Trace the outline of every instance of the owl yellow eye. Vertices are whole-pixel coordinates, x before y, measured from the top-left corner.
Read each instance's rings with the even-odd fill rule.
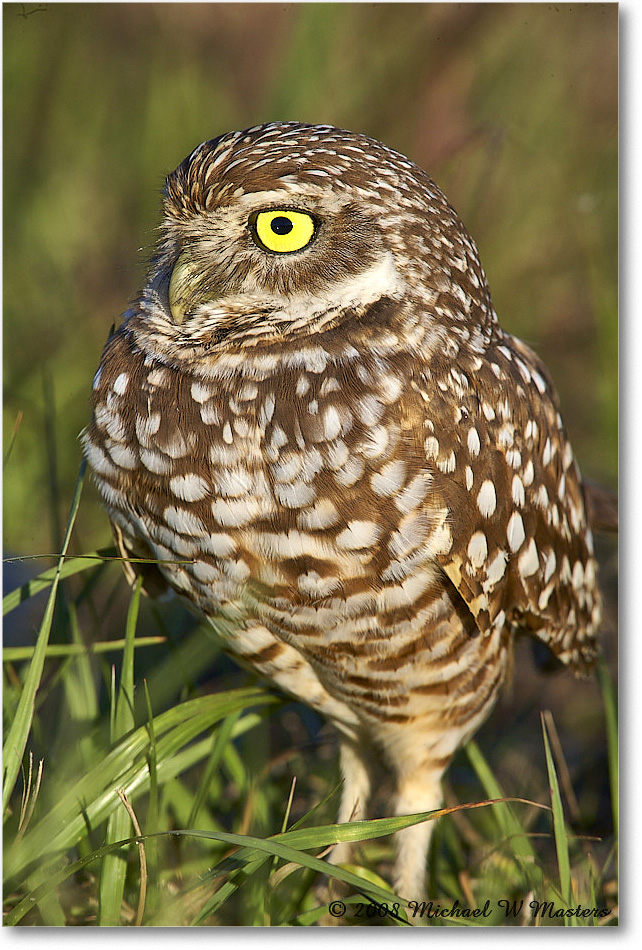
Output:
[[[252,222],[253,231],[258,244],[264,249],[276,253],[290,253],[301,250],[309,244],[314,236],[316,229],[316,224],[314,219],[309,213],[287,209],[275,209],[258,213]]]

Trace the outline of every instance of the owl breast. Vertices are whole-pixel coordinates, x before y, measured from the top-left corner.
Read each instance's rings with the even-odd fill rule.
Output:
[[[442,708],[444,692],[472,697],[466,688],[490,653],[503,650],[504,636],[491,637],[480,651],[473,618],[437,565],[437,557],[449,550],[452,541],[443,510],[428,504],[433,479],[426,467],[423,430],[415,422],[421,399],[407,384],[411,370],[405,360],[356,355],[334,362],[326,350],[297,351],[296,359],[281,353],[277,372],[272,361],[245,360],[243,374],[210,378],[195,377],[144,356],[125,333],[111,339],[94,385],[94,420],[85,437],[85,449],[112,519],[135,551],[143,540],[170,584],[208,616],[233,608],[240,622],[228,646],[270,675],[297,696],[301,687],[280,676],[272,661],[282,645],[291,646],[314,670],[327,690],[367,716],[397,722],[425,714],[432,704]],[[501,663],[484,691],[489,702],[504,670]]]

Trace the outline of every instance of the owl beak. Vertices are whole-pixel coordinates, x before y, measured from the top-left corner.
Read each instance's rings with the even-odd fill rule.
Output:
[[[171,315],[175,324],[182,325],[198,305],[219,299],[221,295],[216,286],[208,283],[204,280],[201,266],[193,261],[188,250],[184,250],[179,256],[173,269],[169,285],[168,296]]]
[[[195,280],[194,265],[189,255],[188,251],[184,250],[179,256],[173,268],[169,286],[169,304],[172,317],[176,324],[182,325],[191,307]]]

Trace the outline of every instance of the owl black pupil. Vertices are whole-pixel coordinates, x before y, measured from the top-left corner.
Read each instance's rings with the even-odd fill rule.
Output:
[[[270,226],[273,232],[278,235],[287,235],[293,228],[293,224],[291,220],[282,216],[280,216],[273,219]]]

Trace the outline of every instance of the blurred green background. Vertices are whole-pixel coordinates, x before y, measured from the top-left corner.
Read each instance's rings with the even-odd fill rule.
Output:
[[[160,191],[165,177],[197,143],[225,131],[279,118],[333,124],[373,135],[425,167],[449,197],[478,244],[502,324],[538,349],[557,381],[568,426],[584,473],[611,486],[616,482],[617,426],[617,5],[471,4],[4,4],[4,450],[5,550],[21,555],[57,551],[79,465],[78,433],[87,421],[89,387],[110,327],[139,289],[159,218]],[[92,488],[85,488],[75,550],[90,549],[109,541],[108,526]]]

